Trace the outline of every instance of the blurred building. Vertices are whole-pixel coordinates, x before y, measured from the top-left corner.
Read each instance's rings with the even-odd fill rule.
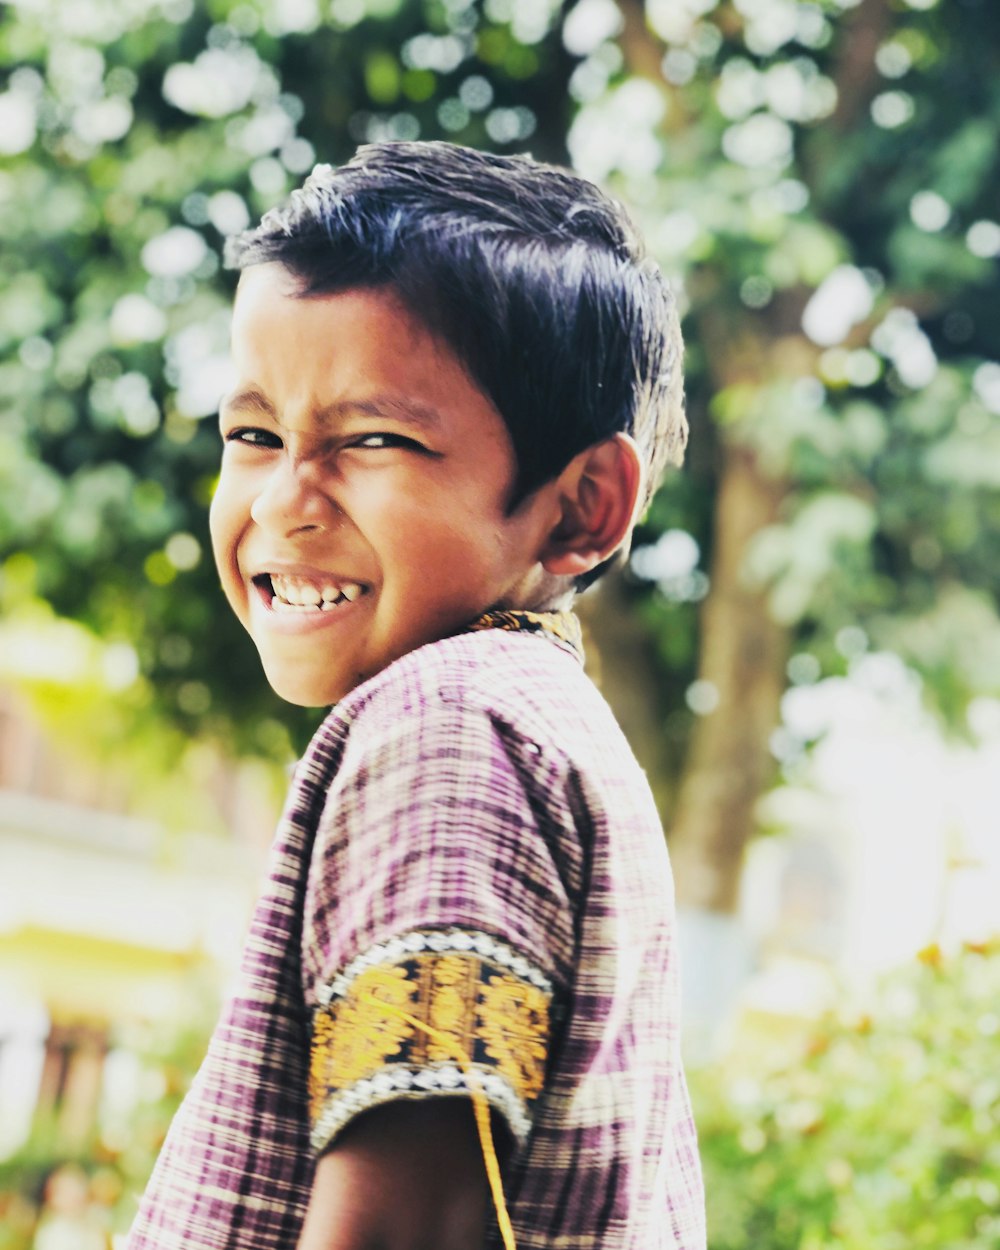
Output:
[[[101,769],[82,765],[57,750],[14,693],[0,689],[0,1158],[17,1149],[40,1123],[70,1153],[92,1137],[102,1106],[125,1121],[139,1075],[128,1041],[144,1031],[175,1032],[196,1015],[233,969],[240,948],[273,815],[252,769],[243,776],[219,776],[219,789],[230,796],[228,815],[245,836],[239,841],[193,833],[169,837],[156,824],[121,812],[124,788],[113,764]],[[205,987],[197,1003],[194,987]]]

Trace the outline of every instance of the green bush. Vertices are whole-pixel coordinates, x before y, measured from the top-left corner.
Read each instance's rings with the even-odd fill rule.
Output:
[[[944,959],[937,947],[927,949],[913,967],[891,976],[880,989],[872,1013],[851,1022],[829,1019],[817,1027],[800,1060],[751,1079],[737,1074],[738,1060],[693,1074],[693,1086],[708,1196],[709,1250],[996,1250],[1000,1243],[1000,942]]]

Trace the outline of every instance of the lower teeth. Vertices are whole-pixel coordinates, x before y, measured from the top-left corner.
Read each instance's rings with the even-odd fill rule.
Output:
[[[319,604],[295,604],[282,599],[275,595],[272,600],[272,608],[279,610],[316,610],[327,611],[332,609],[344,601],[342,597],[332,601],[324,600]]]

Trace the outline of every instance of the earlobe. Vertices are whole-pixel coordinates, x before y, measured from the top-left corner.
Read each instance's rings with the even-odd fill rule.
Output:
[[[632,530],[642,479],[642,466],[637,446],[627,434],[619,433],[580,452],[561,473],[556,484],[560,494],[561,516],[549,535],[540,563],[552,575],[579,577],[594,568],[620,547]]]

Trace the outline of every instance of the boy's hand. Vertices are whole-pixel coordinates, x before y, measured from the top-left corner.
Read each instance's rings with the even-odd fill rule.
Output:
[[[478,1250],[484,1243],[489,1190],[471,1103],[467,1098],[452,1097],[413,1101],[395,1101],[362,1114],[348,1126],[318,1162],[310,1203],[297,1250]]]

